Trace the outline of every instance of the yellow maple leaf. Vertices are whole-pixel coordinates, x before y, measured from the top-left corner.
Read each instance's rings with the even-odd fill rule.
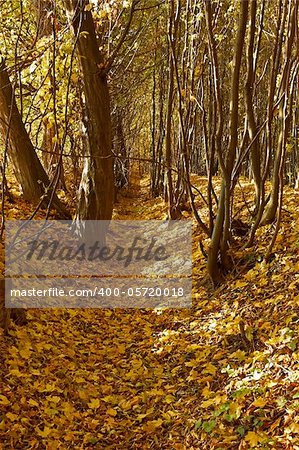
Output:
[[[38,435],[42,437],[47,437],[49,436],[51,432],[51,428],[50,428],[46,426],[45,425],[44,430],[40,430],[38,427],[36,430]]]
[[[118,402],[118,400],[116,396],[112,395],[109,395],[104,397],[103,396],[102,400],[107,403],[117,404]]]
[[[288,426],[288,430],[293,433],[295,434],[299,434],[299,423],[294,422],[292,423]]]
[[[260,397],[253,402],[253,406],[260,407],[262,408],[263,407],[267,404],[267,400],[263,399],[265,398]]]
[[[164,401],[165,402],[168,404],[169,404],[175,401],[175,397],[173,395],[169,394],[165,396]]]
[[[0,395],[0,405],[1,405],[5,406],[10,404],[10,403],[6,396],[2,395]]]
[[[23,377],[24,375],[18,370],[20,369],[12,369],[11,371],[10,369],[10,373],[9,371],[10,375],[11,375],[19,377]]]
[[[115,409],[111,408],[110,408],[106,410],[107,414],[113,417],[115,417],[117,415],[117,411]]]
[[[21,350],[20,349],[20,353],[19,351],[21,357],[25,359],[29,359],[31,355],[31,353],[30,349],[26,348]]]
[[[82,377],[79,376],[75,378],[75,382],[81,384],[79,383],[84,383],[86,380]]]
[[[88,405],[91,409],[95,409],[99,408],[100,404],[100,400],[97,398],[93,398],[88,404]]]
[[[71,75],[71,79],[73,83],[77,84],[79,79],[78,75],[74,73]]]
[[[134,358],[136,359],[133,359],[131,363],[134,369],[140,369],[138,368],[142,367],[143,363],[141,359],[140,359]]]
[[[220,395],[218,394],[214,397],[209,399],[202,402],[201,405],[204,408],[206,408],[212,405],[218,405],[226,401],[227,398],[226,395]]]
[[[207,400],[206,400],[201,403],[201,407],[206,408],[207,408],[212,405],[214,404],[214,398],[212,398]]]
[[[88,397],[88,392],[86,390],[82,389],[80,389],[79,391],[78,389],[78,394],[81,400],[86,401],[88,400],[89,396]]]
[[[38,402],[32,399],[29,399],[28,403],[30,406],[34,406],[38,407],[39,406]]]
[[[212,391],[206,386],[202,391],[202,396],[206,398],[211,396],[214,395],[214,391]]]
[[[234,286],[237,290],[237,288],[241,288],[247,286],[248,282],[243,281],[239,280],[235,283],[235,286]]]
[[[260,443],[261,443],[265,440],[264,436],[259,433],[257,433],[253,431],[249,431],[246,435],[245,437],[245,441],[247,441],[250,445],[250,447],[255,447]]]
[[[62,407],[63,410],[66,415],[69,415],[74,414],[74,410],[75,410],[73,405],[72,404],[67,402],[63,402]]]
[[[217,371],[217,369],[213,364],[209,363],[208,363],[203,371],[203,373],[212,374],[210,375],[215,375]]]
[[[12,357],[17,358],[19,353],[18,349],[17,348],[13,346],[13,348],[12,346],[9,350],[8,348],[8,352]],[[1,271],[1,266],[0,269]]]
[[[47,383],[42,391],[43,392],[53,392],[56,388],[57,387],[53,384]]]
[[[194,359],[185,363],[186,367],[197,367],[198,365],[198,363],[196,359]]]
[[[157,428],[161,426],[163,422],[163,421],[160,417],[160,419],[150,421],[146,423],[143,427],[144,431],[148,432],[149,433],[154,432],[156,429]]]
[[[144,414],[138,414],[136,418],[138,421],[142,421],[144,418],[148,416],[148,414],[146,413]]]
[[[18,419],[18,415],[14,414],[10,412],[9,411],[6,415],[6,419],[7,418],[12,421],[16,421]]]
[[[56,396],[49,396],[48,398],[47,396],[47,400],[51,402],[56,404],[61,400],[60,397]]]

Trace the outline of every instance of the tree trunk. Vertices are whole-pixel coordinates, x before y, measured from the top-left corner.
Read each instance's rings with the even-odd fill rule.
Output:
[[[27,324],[26,310],[21,308],[15,309],[17,308],[10,309],[5,307],[5,279],[0,277],[0,326],[6,334],[10,326],[11,321],[15,322],[18,325],[23,325]]]
[[[231,182],[232,172],[235,159],[238,140],[238,125],[240,72],[247,21],[248,11],[248,0],[243,0],[240,4],[240,14],[238,30],[235,45],[233,71],[231,91],[230,110],[230,121],[229,125],[230,139],[225,162],[225,169],[222,168],[222,184],[217,215],[211,241],[208,257],[208,272],[214,284],[217,284],[221,279],[221,273],[218,266],[219,253],[221,250],[221,260],[223,267],[227,266],[227,257],[228,243],[230,236],[231,214]]]
[[[50,181],[36,153],[26,129],[17,106],[13,89],[6,69],[3,62],[0,67],[0,128],[4,139],[8,139],[8,154],[9,158],[12,162],[16,178],[21,187],[23,193],[24,199],[34,202],[40,202],[43,196],[45,207],[51,198],[52,205],[62,217],[66,218],[70,217],[65,208],[53,191]]]
[[[246,108],[247,124],[249,136],[252,143],[250,154],[251,168],[255,185],[256,200],[255,215],[258,212],[261,198],[261,167],[260,148],[259,139],[257,136],[257,126],[254,112],[253,101],[253,92],[255,80],[254,55],[254,45],[256,26],[256,20],[257,0],[251,0],[250,11],[250,21],[249,38],[247,50],[247,77],[245,85],[245,98]]]
[[[166,172],[167,182],[167,200],[165,196],[165,201],[168,200],[168,211],[169,219],[176,219],[176,214],[174,200],[172,172],[172,116],[173,112],[174,90],[174,64],[172,55],[171,44],[174,34],[173,27],[174,29],[173,21],[174,11],[174,7],[173,0],[169,0],[169,16],[168,31],[169,51],[168,59],[169,67],[169,73],[167,101],[166,130],[165,149]]]
[[[52,26],[50,16],[50,14],[53,10],[53,0],[33,0],[33,7],[35,11],[36,23],[36,39],[39,39],[52,33]]]
[[[4,279],[0,279],[0,328],[4,329],[5,333],[8,330],[10,321],[10,310],[6,308],[5,307],[5,281]]]
[[[114,130],[113,149],[116,156],[114,166],[114,175],[115,179],[114,194],[114,202],[118,201],[117,200],[117,195],[120,190],[124,187],[128,185],[129,179],[129,166],[127,156],[127,151],[124,133],[123,126],[123,113],[120,107],[116,107],[114,118]]]
[[[52,59],[53,67],[49,73],[49,77],[51,85],[50,90],[53,96],[54,107],[53,105],[54,123],[51,123],[47,118],[43,123],[43,136],[42,147],[44,152],[42,158],[44,167],[49,177],[55,176],[59,176],[57,187],[60,187],[66,191],[63,162],[60,156],[60,147],[57,118],[56,105],[56,95],[57,87],[55,71],[56,71],[56,33],[54,23],[55,5],[53,4],[53,0],[34,0],[33,5],[35,9],[36,23],[36,40],[41,39],[46,36],[48,37],[53,34],[53,48]]]
[[[282,41],[281,37],[284,31],[286,13],[284,12],[284,4],[283,0],[279,0],[277,18],[275,37],[274,45],[272,55],[272,66],[270,74],[270,78],[268,88],[269,92],[268,96],[267,105],[266,143],[266,147],[262,172],[261,189],[261,199],[258,212],[257,213],[252,227],[250,233],[248,241],[246,244],[247,248],[253,245],[255,234],[261,222],[264,212],[266,201],[265,183],[269,174],[270,162],[270,156],[274,145],[273,126],[273,115],[275,94],[279,69],[279,64],[282,45]]]
[[[99,50],[94,24],[91,12],[85,9],[88,2],[84,0],[64,0],[69,20],[75,35],[77,50],[83,77],[87,115],[87,129],[88,143],[86,151],[86,157],[79,190],[79,200],[76,218],[77,222],[84,220],[110,220],[112,216],[114,192],[114,185],[112,147],[110,101],[107,79],[107,73],[103,57]]]
[[[289,101],[289,80],[292,67],[294,63],[294,58],[291,57],[292,53],[294,40],[296,35],[298,8],[298,3],[295,1],[290,13],[289,19],[288,34],[285,49],[285,55],[284,60],[285,62],[282,75],[282,79],[280,87],[280,92],[283,96],[279,109],[279,117],[281,126],[280,129],[278,143],[275,155],[272,179],[272,189],[269,201],[265,210],[262,220],[262,224],[270,223],[274,221],[275,219],[279,202],[279,195],[281,187],[281,182],[279,174],[282,158],[284,158],[286,144],[289,131],[290,122],[286,113],[285,101],[287,105]]]

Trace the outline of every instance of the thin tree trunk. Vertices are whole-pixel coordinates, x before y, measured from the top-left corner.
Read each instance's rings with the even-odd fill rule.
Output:
[[[5,335],[8,331],[12,320],[18,325],[23,325],[27,324],[26,310],[21,308],[15,308],[11,309],[5,307],[5,286],[6,280],[0,277],[0,328],[4,329]]]
[[[10,321],[10,310],[6,308],[5,307],[5,281],[4,279],[0,279],[0,328],[4,329],[5,333],[7,332],[9,327]]]
[[[285,113],[285,102],[288,102],[289,92],[288,94],[289,86],[288,87],[292,66],[295,60],[290,56],[292,55],[293,45],[296,34],[298,11],[298,3],[296,0],[290,10],[288,24],[288,34],[285,53],[285,61],[280,88],[280,92],[283,96],[283,99],[280,104],[279,111],[279,116],[281,125],[277,148],[275,155],[272,179],[272,189],[269,202],[268,202],[262,221],[263,224],[273,222],[276,216],[277,210],[279,203],[279,195],[281,187],[281,177],[279,176],[282,158],[284,157],[286,143],[290,124]]]
[[[114,141],[114,153],[117,154],[114,166],[115,187],[114,190],[114,201],[117,202],[117,194],[123,187],[128,185],[128,178],[129,168],[127,156],[127,152],[126,145],[123,128],[123,113],[120,107],[116,107],[114,118],[115,122],[114,127],[115,133],[113,143]]]
[[[249,38],[247,50],[247,77],[245,85],[245,95],[246,111],[248,132],[251,141],[253,141],[250,152],[251,167],[255,184],[256,198],[256,202],[255,215],[258,211],[261,197],[261,171],[260,148],[259,139],[257,136],[257,128],[253,104],[253,96],[255,79],[254,60],[254,46],[256,26],[256,22],[257,0],[251,0],[250,5],[250,19]]]
[[[285,24],[285,7],[283,0],[279,0],[278,8],[277,21],[274,46],[273,50],[272,65],[269,86],[269,90],[267,106],[267,120],[266,129],[267,139],[263,170],[262,169],[261,192],[261,199],[258,212],[250,232],[249,238],[246,244],[247,248],[253,245],[255,234],[261,222],[263,216],[266,203],[265,190],[265,183],[268,176],[270,163],[270,157],[274,140],[273,137],[273,127],[272,125],[273,119],[274,101],[276,85],[277,81],[282,43],[281,35],[283,32]]]
[[[240,4],[240,12],[239,25],[235,45],[233,71],[231,91],[230,112],[230,121],[229,125],[230,139],[226,158],[218,210],[210,246],[208,257],[208,271],[211,278],[214,283],[218,283],[221,278],[221,273],[218,266],[219,251],[221,250],[221,258],[223,266],[227,266],[227,254],[230,231],[231,219],[231,177],[236,154],[238,138],[239,87],[241,63],[246,30],[248,11],[248,0],[243,0]]]
[[[114,192],[113,159],[112,149],[110,99],[107,81],[107,72],[102,54],[99,50],[94,24],[91,12],[85,9],[89,1],[81,0],[64,0],[69,20],[75,35],[77,50],[83,77],[86,106],[88,120],[87,125],[88,145],[86,151],[86,157],[79,190],[79,199],[76,219],[81,230],[80,221],[85,220],[110,220],[112,216]]]
[[[5,139],[8,134],[8,154],[9,158],[12,162],[16,178],[21,187],[25,199],[34,202],[39,202],[44,198],[43,204],[45,207],[51,198],[52,205],[60,215],[66,218],[70,217],[64,206],[52,191],[52,187],[48,177],[36,153],[26,129],[17,106],[13,89],[5,66],[3,63],[0,67],[0,129]]]
[[[172,118],[174,95],[174,64],[172,54],[171,43],[174,37],[174,32],[173,30],[174,26],[173,22],[174,12],[174,5],[173,0],[169,0],[169,27],[168,31],[169,51],[169,70],[168,93],[167,104],[166,127],[165,155],[166,165],[167,187],[168,213],[170,219],[176,219],[174,200],[172,173]]]

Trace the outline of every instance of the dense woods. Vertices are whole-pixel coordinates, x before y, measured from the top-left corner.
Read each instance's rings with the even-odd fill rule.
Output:
[[[249,448],[298,449],[299,418],[296,414],[298,393],[297,342],[297,317],[298,221],[299,154],[298,141],[299,119],[298,89],[299,85],[299,0],[4,0],[0,2],[1,63],[0,67],[1,211],[1,324],[4,331],[0,349],[7,355],[3,380],[9,386],[0,390],[0,404],[7,408],[7,417],[0,415],[0,448],[244,449]],[[166,311],[160,314],[143,312],[113,312],[81,313],[28,311],[29,322],[24,311],[4,308],[4,248],[6,219],[72,219],[79,234],[86,237],[90,230],[82,225],[86,220],[136,219],[192,220],[194,233],[193,280],[193,306],[191,312]],[[91,376],[94,363],[104,366],[102,380],[92,378],[75,393],[65,388],[64,406],[60,402],[64,390],[34,384],[53,396],[41,414],[38,407],[43,401],[27,387],[10,401],[18,377],[30,377],[41,368],[34,354],[47,351],[80,364],[81,355],[87,366],[85,375],[71,367],[76,380]],[[68,342],[92,348],[90,355],[67,349],[66,340],[56,345],[60,325],[63,333],[74,333]],[[37,335],[52,324],[57,336],[52,343],[38,342]],[[18,395],[23,407],[31,401],[29,419],[19,422]],[[96,320],[103,329],[100,354],[95,350]],[[243,379],[261,375],[264,369],[265,383],[243,385]],[[60,418],[58,404],[77,422],[75,428]],[[120,387],[112,365],[112,353],[120,367]],[[273,402],[275,385],[281,402]],[[91,420],[87,411],[104,416]],[[83,435],[77,427],[83,421],[85,428]],[[17,358],[25,360],[19,365],[10,361]],[[281,327],[279,310],[284,310]],[[276,330],[268,342],[270,329]],[[145,405],[139,409],[140,395]],[[155,404],[162,414],[155,415]],[[62,427],[68,429],[63,439]]]

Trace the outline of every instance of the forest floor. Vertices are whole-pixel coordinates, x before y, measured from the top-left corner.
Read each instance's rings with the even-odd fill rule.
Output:
[[[158,449],[172,450],[269,449],[299,449],[299,345],[298,341],[299,321],[299,244],[297,192],[288,190],[281,229],[271,264],[265,264],[251,248],[222,287],[213,292],[206,276],[204,257],[198,247],[200,232],[194,231],[193,280],[193,305],[191,309],[173,310],[29,310],[28,324],[22,327],[12,327],[7,337],[0,337],[0,449]],[[162,199],[150,199],[145,179],[120,196],[116,206],[115,219],[166,219],[166,209]],[[28,205],[19,198],[8,209],[8,217],[23,218]],[[259,249],[267,246],[272,229],[268,228],[258,232]]]

